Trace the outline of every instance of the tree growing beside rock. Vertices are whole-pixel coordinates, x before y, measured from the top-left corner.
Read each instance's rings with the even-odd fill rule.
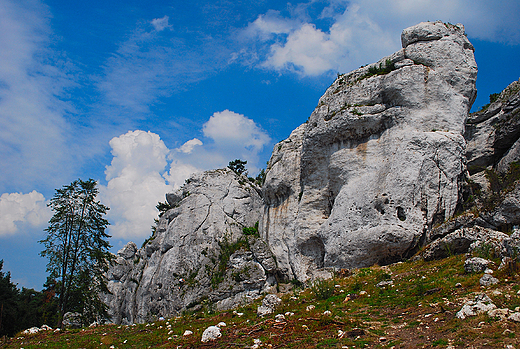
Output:
[[[56,191],[48,206],[55,212],[46,229],[47,237],[40,242],[46,247],[39,255],[48,258],[47,270],[56,282],[56,291],[58,299],[58,326],[62,325],[63,316],[68,312],[74,312],[79,313],[84,324],[106,318],[106,306],[99,298],[100,293],[107,290],[104,275],[108,269],[112,257],[109,251],[110,246],[108,242],[109,235],[105,231],[109,223],[104,217],[109,208],[101,203],[96,198],[98,193],[97,182],[91,179],[85,181],[78,179]]]

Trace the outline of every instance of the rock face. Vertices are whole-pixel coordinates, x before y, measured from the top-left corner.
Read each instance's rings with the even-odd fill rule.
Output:
[[[520,142],[518,141],[520,137],[520,80],[512,83],[503,91],[500,94],[496,100],[483,110],[473,114],[469,118],[465,136],[467,140],[467,147],[468,169],[472,175],[483,170],[489,166],[494,166],[498,171],[503,173],[507,171],[511,162],[520,160]]]
[[[242,231],[243,227],[252,227],[259,221],[263,205],[258,189],[245,178],[237,175],[228,168],[195,175],[178,191],[166,197],[173,208],[167,211],[160,217],[154,234],[139,250],[132,241],[119,251],[115,263],[108,272],[110,295],[104,295],[112,320],[117,323],[144,322],[155,318],[172,316],[185,309],[199,307],[205,302],[219,309],[231,308],[248,299],[256,298],[273,283],[277,265],[265,243],[255,236],[245,236]]]
[[[115,323],[142,322],[202,308],[228,309],[268,292],[278,280],[296,280],[306,283],[330,275],[330,270],[386,264],[412,256],[422,245],[429,244],[421,256],[426,259],[442,258],[451,254],[492,248],[502,258],[510,260],[520,248],[520,233],[517,229],[511,236],[502,232],[520,224],[520,154],[520,81],[511,84],[486,110],[467,116],[476,95],[475,83],[477,72],[472,46],[465,35],[463,26],[428,21],[406,29],[402,33],[402,49],[377,62],[340,76],[325,93],[306,123],[295,129],[287,139],[275,145],[262,189],[228,169],[210,171],[191,177],[182,188],[165,196],[171,208],[161,215],[154,234],[139,249],[132,241],[119,251],[115,263],[108,272],[110,295],[103,295]],[[483,299],[477,299],[460,311],[462,318],[492,307]],[[482,196],[473,207],[476,211],[454,216],[468,207],[469,198],[478,194]],[[265,298],[260,314],[272,312],[269,300],[279,299],[272,295]],[[258,233],[244,234],[242,228],[254,226],[259,221]]]
[[[472,46],[465,36],[463,27],[434,22],[420,24],[402,31],[403,49],[375,63],[339,77],[325,93],[307,122],[295,130],[288,139],[277,144],[269,163],[266,181],[263,188],[265,206],[261,227],[262,237],[266,239],[277,259],[278,266],[286,278],[304,281],[317,276],[327,267],[347,268],[389,263],[413,254],[431,227],[453,215],[461,197],[460,192],[465,170],[465,141],[463,135],[468,112],[476,95],[475,83],[477,72]]]

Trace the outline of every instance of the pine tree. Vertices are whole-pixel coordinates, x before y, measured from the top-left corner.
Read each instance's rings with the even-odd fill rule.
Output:
[[[56,291],[58,298],[59,326],[62,325],[63,315],[68,312],[79,312],[82,316],[83,324],[107,318],[107,307],[99,298],[100,292],[108,292],[106,280],[104,276],[110,263],[112,256],[109,251],[110,246],[107,240],[110,236],[105,231],[109,223],[104,217],[109,208],[95,199],[98,193],[96,180],[83,181],[79,179],[57,190],[49,205],[54,213],[46,229],[47,235],[46,239],[39,241],[46,247],[39,255],[48,258],[47,270],[50,274],[50,278],[56,280]]]

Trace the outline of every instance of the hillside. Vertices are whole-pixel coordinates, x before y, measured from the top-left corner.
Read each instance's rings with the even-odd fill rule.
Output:
[[[428,21],[404,30],[401,37],[403,49],[379,61],[337,77],[320,100],[307,122],[295,129],[287,139],[276,144],[266,170],[265,182],[253,180],[232,166],[192,175],[181,188],[167,195],[152,235],[139,247],[131,241],[118,252],[107,274],[109,293],[101,294],[113,323],[63,331],[42,331],[32,335],[20,334],[7,347],[135,347],[221,348],[226,347],[317,347],[376,348],[457,347],[494,348],[518,344],[516,337],[520,324],[520,290],[518,274],[520,232],[520,80],[510,84],[503,92],[490,96],[490,104],[475,113],[468,114],[476,95],[475,85],[477,70],[472,48],[462,25]],[[222,335],[215,340],[201,342],[205,328],[224,322],[211,330]],[[275,308],[278,295],[283,300]]]
[[[303,290],[292,284],[280,285],[282,303],[270,314],[263,317],[256,316],[259,301],[232,311],[217,312],[211,311],[186,312],[170,319],[135,325],[108,325],[60,331],[44,331],[31,335],[18,334],[14,339],[8,341],[2,348],[190,348],[516,348],[519,344],[520,322],[506,319],[520,307],[520,280],[516,272],[508,268],[493,273],[501,282],[485,288],[478,283],[483,273],[465,273],[464,268],[464,254],[432,262],[408,261],[384,267],[377,266],[340,272],[332,280],[315,283],[314,287]],[[496,313],[497,317],[485,313],[460,319],[455,316],[467,301],[482,293],[487,294],[498,309],[509,309]],[[201,343],[202,332],[210,326],[225,322],[221,329],[221,337],[213,341]],[[380,281],[392,281],[393,285],[378,287]],[[192,331],[192,335],[183,335],[187,330]],[[487,256],[481,252],[476,255]]]

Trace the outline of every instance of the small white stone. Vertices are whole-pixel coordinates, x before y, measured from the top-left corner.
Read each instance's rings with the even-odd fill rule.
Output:
[[[205,343],[206,342],[213,341],[222,336],[220,328],[216,326],[209,326],[209,327],[205,329],[202,335],[201,341]]]
[[[275,315],[275,321],[277,322],[281,322],[285,321],[285,316],[282,314],[279,314]]]
[[[315,307],[314,305],[310,305],[306,307],[306,311],[310,311],[316,308]]]
[[[185,330],[185,333],[184,331],[183,336],[189,336],[193,334],[194,333],[190,330]]]
[[[226,327],[227,326],[225,322],[219,322],[216,326],[220,328],[221,327]]]

